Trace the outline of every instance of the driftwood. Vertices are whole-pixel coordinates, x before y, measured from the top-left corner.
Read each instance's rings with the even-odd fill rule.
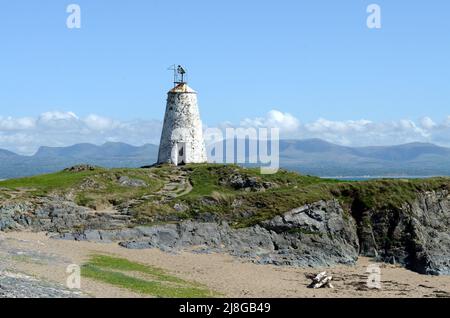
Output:
[[[334,288],[334,287],[331,282],[333,278],[331,277],[333,276],[328,275],[327,272],[323,272],[314,277],[312,283],[307,287],[315,289],[324,288]]]

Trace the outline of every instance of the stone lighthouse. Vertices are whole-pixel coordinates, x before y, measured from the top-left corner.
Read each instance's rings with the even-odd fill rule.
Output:
[[[197,101],[197,93],[186,84],[185,77],[186,72],[183,67],[179,66],[174,68],[175,87],[168,92],[167,103],[158,157],[158,164],[170,163],[177,166],[192,163],[203,163],[207,162],[207,156],[203,137],[202,126]]]

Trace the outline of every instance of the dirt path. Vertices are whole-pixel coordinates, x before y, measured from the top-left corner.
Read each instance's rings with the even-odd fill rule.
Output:
[[[164,183],[161,189],[153,194],[146,195],[142,198],[130,201],[130,204],[126,207],[129,209],[146,201],[147,200],[152,199],[154,202],[163,204],[171,201],[179,197],[189,194],[193,188],[189,180],[188,174],[184,171],[180,169],[174,169],[171,173],[167,173],[163,175],[158,177],[160,181]]]
[[[381,264],[381,290],[373,290],[366,288],[367,275],[366,270],[371,261],[362,257],[355,267],[338,266],[327,270],[334,276],[334,289],[313,290],[306,288],[310,281],[307,277],[310,274],[316,274],[323,269],[305,269],[259,265],[243,262],[227,255],[213,254],[197,254],[185,252],[180,254],[169,254],[156,250],[130,250],[122,248],[115,244],[104,244],[56,240],[50,239],[43,233],[25,233],[0,233],[0,257],[8,268],[53,282],[64,284],[67,278],[66,267],[70,264],[83,264],[91,254],[102,253],[115,255],[135,261],[159,267],[178,277],[203,284],[228,297],[450,297],[450,277],[439,277],[423,276],[392,265]],[[134,293],[87,279],[82,279],[82,292],[95,297],[140,297]]]
[[[184,171],[180,169],[173,170],[177,174],[171,173],[166,175],[163,180],[165,185],[157,194],[163,197],[162,201],[170,201],[170,200],[187,194],[192,191],[192,186],[190,183],[188,174]]]

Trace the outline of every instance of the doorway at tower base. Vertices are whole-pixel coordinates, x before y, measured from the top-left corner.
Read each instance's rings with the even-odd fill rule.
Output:
[[[174,144],[174,145],[171,152],[171,158],[170,163],[176,166],[186,165],[187,159],[186,161],[187,156],[187,152],[190,147],[189,143],[182,142],[178,142]]]

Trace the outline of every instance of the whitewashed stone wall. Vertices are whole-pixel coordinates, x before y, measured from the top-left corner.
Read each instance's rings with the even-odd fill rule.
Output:
[[[207,157],[202,130],[202,126],[197,101],[197,93],[185,84],[181,84],[168,92],[168,96],[164,122],[159,151],[158,159],[158,163],[168,163],[176,165],[183,163],[203,163],[207,162]]]

